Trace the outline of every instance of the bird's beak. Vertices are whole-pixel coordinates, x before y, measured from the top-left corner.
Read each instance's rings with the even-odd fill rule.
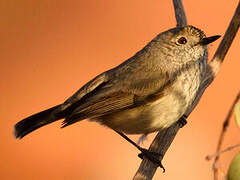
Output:
[[[220,35],[216,35],[216,36],[207,37],[202,39],[200,42],[201,45],[206,45],[211,43],[215,41],[221,37]]]

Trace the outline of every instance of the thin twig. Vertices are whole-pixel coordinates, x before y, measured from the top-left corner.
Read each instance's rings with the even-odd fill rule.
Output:
[[[221,132],[218,143],[216,151],[216,153],[220,151],[222,144],[223,141],[229,124],[230,118],[233,112],[235,105],[239,100],[240,96],[240,92],[239,92],[234,101],[226,117],[224,122],[223,123],[222,131]],[[218,174],[219,170],[218,167],[220,155],[217,155],[214,160],[213,166],[214,176],[214,180],[218,180]]]
[[[240,20],[240,3],[239,3],[235,13],[225,34],[223,39],[220,44],[219,47],[214,56],[207,66],[207,71],[205,77],[202,82],[194,102],[190,108],[184,113],[187,117],[193,110],[198,103],[202,95],[205,90],[211,83],[218,72],[226,54],[239,28]],[[177,122],[170,127],[164,130],[159,132],[153,141],[149,148],[149,151],[153,151],[164,155],[171,144],[180,127]],[[157,166],[150,161],[148,159],[144,158],[140,165],[140,166],[132,180],[151,180],[154,175],[156,171]],[[187,20],[185,14],[181,0],[173,0],[175,12],[175,14],[184,14],[182,15],[176,15],[177,25],[179,26],[186,25]],[[185,18],[184,20],[180,18]]]
[[[184,9],[183,5],[181,0],[173,0],[173,4],[175,9],[175,16],[177,23],[176,27],[177,25],[177,27],[186,26],[187,24],[187,19]]]
[[[208,161],[212,160],[212,158],[214,158],[221,155],[221,154],[232,150],[238,147],[240,147],[240,144],[237,144],[232,146],[225,148],[227,149],[222,150],[211,155],[207,155],[205,159]]]

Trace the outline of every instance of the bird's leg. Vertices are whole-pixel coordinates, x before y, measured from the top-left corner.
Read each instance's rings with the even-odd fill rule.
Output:
[[[179,125],[180,123],[180,128],[184,127],[187,123],[187,117],[188,116],[184,115],[178,120]]]
[[[144,158],[142,157],[146,157],[147,158],[152,162],[156,164],[161,168],[163,169],[163,172],[165,172],[165,168],[164,167],[159,159],[159,157],[163,156],[162,155],[158,153],[154,152],[150,152],[149,150],[143,148],[138,145],[133,141],[129,138],[123,133],[115,130],[117,133],[129,142],[139,150],[142,152],[137,156],[142,159]]]

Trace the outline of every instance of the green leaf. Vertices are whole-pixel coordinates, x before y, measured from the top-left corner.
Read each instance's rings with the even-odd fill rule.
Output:
[[[234,158],[231,163],[228,171],[227,180],[239,180],[240,178],[240,153],[238,153]]]
[[[234,111],[236,122],[239,128],[240,126],[240,102],[239,102],[235,105],[234,110]]]

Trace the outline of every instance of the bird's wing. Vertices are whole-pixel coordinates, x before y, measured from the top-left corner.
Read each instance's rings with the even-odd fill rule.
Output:
[[[109,77],[107,72],[104,72],[93,79],[83,86],[74,94],[69,98],[62,104],[61,111],[63,111],[70,107],[71,106],[76,103],[83,98],[83,97],[92,92],[97,88],[102,87],[100,86],[104,85],[107,81],[108,83]]]
[[[64,123],[64,127],[69,125],[75,122],[83,119],[97,117],[122,110],[122,109],[131,108],[145,102],[146,98],[150,96],[152,98],[154,94],[159,91],[161,92],[162,87],[166,82],[166,78],[160,71],[149,69],[143,64],[134,63],[134,61],[127,64],[126,63],[117,67],[117,68],[111,70],[103,73],[92,80],[84,86],[71,97],[63,104],[63,112],[66,112],[66,117]]]

